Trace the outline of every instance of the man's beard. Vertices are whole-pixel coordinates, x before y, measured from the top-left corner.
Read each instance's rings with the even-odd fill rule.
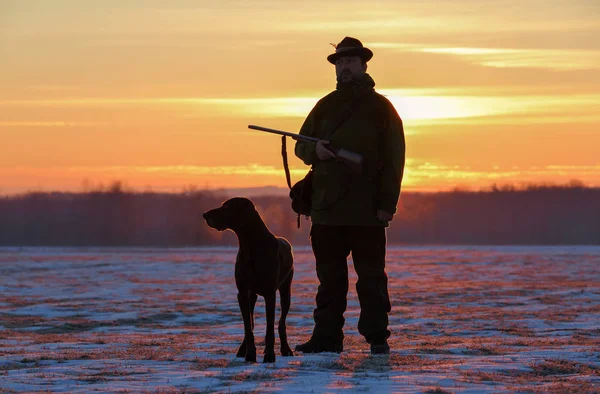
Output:
[[[339,73],[337,77],[337,81],[341,83],[350,83],[354,82],[357,78],[356,77],[351,71],[347,70],[341,70],[343,71]],[[346,77],[347,76],[351,77],[350,78],[344,81],[344,77]]]

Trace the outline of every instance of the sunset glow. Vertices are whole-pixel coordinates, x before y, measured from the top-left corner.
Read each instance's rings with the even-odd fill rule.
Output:
[[[428,191],[488,187],[493,184],[566,183],[576,179],[589,186],[600,186],[600,37],[599,7],[594,1],[578,0],[479,2],[473,0],[443,1],[306,2],[180,1],[170,3],[152,0],[85,2],[71,0],[41,1],[8,0],[0,4],[0,171],[0,195],[37,190],[82,190],[121,181],[132,189],[176,192],[192,187],[212,189],[273,186],[286,187],[278,137],[246,129],[249,123],[296,132],[317,100],[335,88],[334,68],[324,59],[344,36],[355,36],[375,52],[368,69],[379,91],[391,101],[404,121],[408,157],[403,189]],[[299,179],[308,169],[288,148],[293,179]]]

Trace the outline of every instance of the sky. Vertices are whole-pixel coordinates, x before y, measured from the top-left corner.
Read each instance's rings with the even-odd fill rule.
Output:
[[[596,0],[335,1],[208,1],[106,0],[99,2],[72,0],[0,0],[0,194],[58,190],[81,191],[104,187],[118,180],[132,190],[171,191],[275,186],[286,187],[280,152],[280,137],[247,129],[248,123],[298,133],[305,117],[318,99],[335,89],[335,70],[325,59],[344,36],[356,37],[375,53],[367,68],[376,83],[376,90],[390,99],[404,122],[407,156],[403,190],[422,191],[487,188],[492,185],[563,184],[576,180],[591,186],[600,186],[600,3]],[[293,181],[301,178],[308,169],[288,148]]]

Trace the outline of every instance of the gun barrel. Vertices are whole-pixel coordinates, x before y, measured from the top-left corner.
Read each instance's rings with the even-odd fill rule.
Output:
[[[248,125],[248,128],[256,130],[261,131],[272,133],[280,135],[288,136],[296,140],[303,140],[307,141],[316,142],[320,140],[318,138],[306,136],[289,132],[273,129],[255,125]]]

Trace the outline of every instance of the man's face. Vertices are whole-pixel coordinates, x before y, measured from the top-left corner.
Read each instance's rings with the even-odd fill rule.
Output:
[[[337,78],[338,82],[346,83],[354,81],[361,78],[365,73],[367,68],[365,64],[367,63],[363,64],[359,56],[345,56],[338,59],[335,64]]]

